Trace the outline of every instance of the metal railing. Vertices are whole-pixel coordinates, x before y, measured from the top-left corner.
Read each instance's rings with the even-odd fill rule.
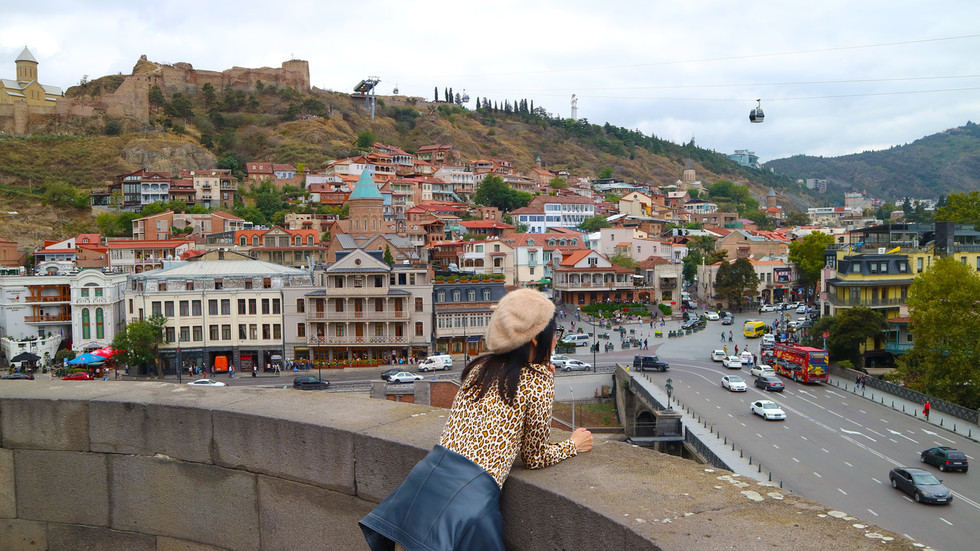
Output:
[[[980,420],[980,412],[937,398],[907,388],[876,377],[867,376],[863,381],[864,385],[880,391],[917,404],[923,404],[928,400],[932,409],[977,425]],[[859,376],[864,374],[853,370],[842,369],[832,365],[830,371],[837,376],[853,381]]]

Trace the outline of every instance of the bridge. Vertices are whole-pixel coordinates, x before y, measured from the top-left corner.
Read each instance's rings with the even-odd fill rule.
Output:
[[[175,550],[367,549],[356,522],[394,489],[440,437],[447,410],[332,393],[236,387],[204,389],[158,382],[73,381],[4,381],[0,386],[0,550]],[[826,548],[912,550],[912,543],[892,533],[851,522],[817,503],[733,473],[599,436],[593,451],[549,468],[531,471],[515,466],[501,497],[506,546],[513,550],[568,549],[655,550],[710,549],[742,541],[754,547],[821,551]]]

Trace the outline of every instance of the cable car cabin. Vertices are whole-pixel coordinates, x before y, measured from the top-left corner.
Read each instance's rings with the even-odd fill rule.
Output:
[[[749,119],[751,123],[762,123],[765,117],[763,109],[761,107],[761,100],[757,100],[758,104],[757,107],[751,110],[749,115]]]

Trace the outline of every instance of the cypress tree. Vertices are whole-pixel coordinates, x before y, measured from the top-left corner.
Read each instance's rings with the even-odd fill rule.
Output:
[[[450,87],[448,91],[447,101],[453,103],[451,102],[455,102],[456,97],[453,92],[453,89]]]
[[[439,101],[439,97],[438,88],[436,87],[434,87],[434,99],[437,103]]]
[[[530,113],[533,114],[534,114],[534,107],[533,100],[531,100],[530,103]]]
[[[444,89],[444,97],[446,102],[450,102],[451,100],[451,95],[450,95],[448,87],[447,87],[445,88]]]

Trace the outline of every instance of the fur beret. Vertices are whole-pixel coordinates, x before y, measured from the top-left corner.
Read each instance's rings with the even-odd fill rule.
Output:
[[[500,300],[491,318],[486,337],[486,345],[492,354],[505,354],[527,343],[541,332],[548,324],[554,315],[555,305],[539,291],[523,288],[508,293]]]

